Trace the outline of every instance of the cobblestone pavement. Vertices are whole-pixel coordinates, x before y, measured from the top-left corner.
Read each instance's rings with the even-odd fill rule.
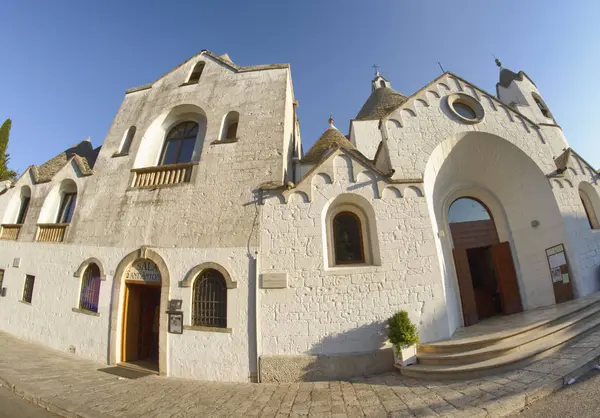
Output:
[[[151,376],[135,379],[121,379],[97,370],[105,366],[23,341],[4,333],[0,333],[0,382],[28,400],[62,416],[93,417],[134,417],[157,418],[216,417],[391,417],[434,416],[501,416],[516,412],[538,399],[558,390],[571,375],[584,373],[597,363],[600,352],[600,330],[563,348],[552,355],[522,368],[490,377],[468,381],[450,382],[418,381],[393,373],[347,381],[277,384],[225,383],[188,380]]]

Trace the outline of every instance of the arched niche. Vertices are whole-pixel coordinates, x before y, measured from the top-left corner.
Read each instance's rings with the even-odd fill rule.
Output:
[[[26,215],[31,197],[31,188],[26,185],[21,187],[16,191],[14,192],[12,197],[9,202],[6,210],[3,216],[1,224],[13,224],[24,223],[20,222],[19,218],[26,216],[21,216],[23,211],[25,212],[24,215]]]
[[[65,179],[53,187],[46,197],[39,216],[38,221],[39,224],[46,224],[57,223],[57,218],[61,203],[65,195],[74,193],[77,194],[78,192],[77,186],[74,180],[70,179]],[[78,203],[76,199],[76,203],[75,211]]]
[[[157,117],[150,125],[141,139],[135,159],[133,168],[149,167],[158,166],[167,135],[177,124],[188,121],[192,121],[198,123],[198,134],[192,156],[192,161],[199,161],[205,139],[207,127],[207,119],[206,114],[203,109],[195,105],[187,104],[176,106]]]

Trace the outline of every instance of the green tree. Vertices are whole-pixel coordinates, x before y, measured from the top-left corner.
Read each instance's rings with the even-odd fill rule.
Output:
[[[10,154],[6,153],[8,147],[9,135],[12,123],[11,119],[7,119],[0,128],[0,181],[7,180],[14,180],[18,174],[16,172],[8,168],[9,155]]]

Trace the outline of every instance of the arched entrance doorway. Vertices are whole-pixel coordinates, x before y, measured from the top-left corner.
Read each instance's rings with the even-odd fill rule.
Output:
[[[124,277],[124,293],[121,358],[122,362],[153,370],[158,371],[159,359],[160,304],[161,294],[161,275],[156,264],[148,259],[138,259],[125,270]]]
[[[509,314],[523,311],[522,307],[517,279],[509,242],[500,242],[494,220],[488,208],[480,201],[471,197],[460,197],[452,202],[448,211],[448,224],[454,246],[453,253],[465,326],[472,325],[480,320],[501,314]]]
[[[156,370],[162,375],[168,375],[168,340],[167,336],[168,318],[166,312],[168,308],[168,300],[170,296],[170,277],[168,268],[162,257],[155,251],[146,247],[142,247],[125,256],[120,262],[115,271],[112,296],[110,323],[109,356],[109,364],[115,365],[120,363],[137,362],[144,367]]]

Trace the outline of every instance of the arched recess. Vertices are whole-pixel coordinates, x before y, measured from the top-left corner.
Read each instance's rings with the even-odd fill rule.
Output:
[[[600,198],[597,191],[590,183],[586,182],[581,182],[579,185],[579,195],[588,221],[591,229],[595,230],[600,229],[600,220],[598,216],[600,213]]]
[[[225,278],[226,284],[227,289],[233,289],[237,288],[237,282],[233,280],[230,274],[224,267],[217,263],[211,262],[206,262],[196,266],[189,271],[184,280],[180,281],[180,287],[185,288],[191,287],[194,280],[198,276],[205,270],[210,269],[217,270]]]
[[[25,221],[27,214],[31,197],[31,190],[29,186],[22,186],[19,190],[19,192],[14,194],[9,203],[2,219],[2,224],[21,224]]]
[[[522,150],[508,141],[495,135],[479,132],[468,132],[448,139],[438,145],[430,155],[424,174],[425,193],[434,230],[434,235],[440,237],[436,242],[439,260],[444,282],[448,327],[446,337],[463,324],[460,294],[458,287],[451,236],[447,223],[447,212],[450,204],[459,196],[472,196],[485,203],[495,220],[500,241],[509,243],[517,278],[522,305],[525,310],[554,303],[554,292],[549,270],[541,267],[547,265],[545,249],[561,243],[568,243],[563,219],[546,176],[536,163]]]
[[[324,206],[322,214],[323,244],[324,265],[326,269],[330,268],[347,267],[359,265],[381,265],[375,213],[370,202],[362,196],[352,193],[344,193],[331,200]],[[351,213],[356,216],[360,224],[361,234],[361,243],[363,247],[364,255],[364,262],[357,264],[335,264],[335,257],[333,222],[336,216],[342,213]]]
[[[135,136],[136,130],[136,126],[132,126],[128,128],[124,134],[117,153],[120,155],[125,155],[129,153],[132,142]]]
[[[229,111],[223,119],[219,139],[221,141],[235,141],[238,137],[239,113],[236,111]]]
[[[55,185],[46,197],[39,216],[38,221],[39,224],[50,224],[59,222],[59,212],[64,203],[66,205],[65,199],[69,196],[75,195],[75,202],[72,201],[73,206],[70,210],[74,213],[76,209],[77,199],[76,199],[78,191],[76,183],[71,179],[64,179],[61,183]]]
[[[106,280],[105,270],[102,262],[98,259],[94,257],[90,257],[81,263],[77,270],[75,272],[73,276],[80,279],[88,266],[92,263],[97,265],[100,271],[100,279],[102,280]]]
[[[159,165],[167,134],[177,125],[182,122],[190,121],[198,124],[198,133],[192,155],[192,162],[199,161],[205,140],[207,125],[207,116],[203,109],[195,105],[187,104],[176,106],[169,110],[164,112],[153,121],[145,132],[140,141],[134,163],[133,168],[150,167]]]
[[[170,297],[170,277],[167,265],[163,258],[158,253],[151,249],[146,247],[142,247],[130,253],[121,260],[116,269],[113,281],[113,286],[111,300],[110,328],[109,345],[109,362],[112,366],[122,361],[122,355],[123,311],[125,299],[124,297],[123,284],[125,280],[124,275],[128,268],[136,261],[146,259],[151,261],[156,265],[161,277],[160,292],[161,290],[159,312],[160,312],[159,327],[159,359],[159,375],[168,375],[168,316],[166,312],[168,309],[168,301]]]

